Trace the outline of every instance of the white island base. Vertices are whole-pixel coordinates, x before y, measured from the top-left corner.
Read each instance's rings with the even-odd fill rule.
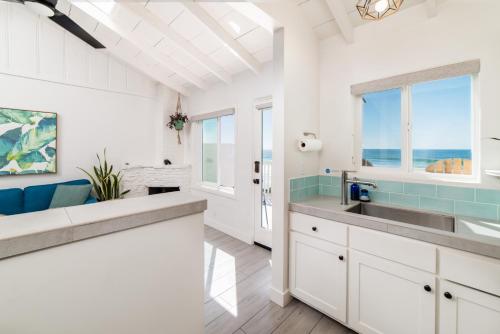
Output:
[[[152,334],[159,333],[194,334],[203,332],[203,214],[199,212],[192,214],[60,245],[0,260],[0,333],[18,334]],[[0,237],[2,224],[9,224],[4,218],[0,223]],[[105,203],[99,203],[100,209],[104,209]],[[130,201],[128,205],[139,204]]]

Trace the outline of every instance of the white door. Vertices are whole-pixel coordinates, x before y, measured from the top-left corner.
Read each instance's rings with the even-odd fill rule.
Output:
[[[435,311],[436,297],[435,290],[436,284],[434,275],[390,261],[362,253],[350,250],[349,257],[349,323],[352,328],[362,334],[435,334]]]
[[[346,322],[347,305],[347,261],[346,248],[338,246],[332,243],[308,236],[295,232],[290,232],[290,290],[293,295],[321,311],[333,317],[342,322]]]
[[[255,242],[269,248],[272,248],[272,188],[271,184],[272,150],[272,107],[270,99],[260,104],[256,105],[255,111],[254,134],[255,132],[254,149],[254,159],[252,167],[253,171],[254,195],[254,210]]]
[[[500,298],[468,287],[441,280],[439,301],[440,307],[440,334],[465,334],[469,333],[478,334],[496,334],[500,333]]]

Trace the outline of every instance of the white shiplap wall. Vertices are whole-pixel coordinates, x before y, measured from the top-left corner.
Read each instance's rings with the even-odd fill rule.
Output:
[[[23,5],[0,2],[0,73],[1,73],[66,84],[148,97],[154,97],[156,93],[156,83],[141,73],[111,56],[104,50],[96,50],[46,18],[41,18],[33,14]]]

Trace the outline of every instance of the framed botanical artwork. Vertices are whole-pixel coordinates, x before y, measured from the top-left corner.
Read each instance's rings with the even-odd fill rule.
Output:
[[[0,108],[0,175],[42,174],[49,173],[56,173],[57,165],[57,114],[48,112],[31,111],[7,108]]]

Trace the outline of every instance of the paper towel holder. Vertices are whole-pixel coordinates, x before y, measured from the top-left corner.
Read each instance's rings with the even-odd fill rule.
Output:
[[[303,132],[303,136],[305,137],[308,136],[312,136],[316,139],[317,139],[317,135],[313,132],[305,132],[307,131]]]

